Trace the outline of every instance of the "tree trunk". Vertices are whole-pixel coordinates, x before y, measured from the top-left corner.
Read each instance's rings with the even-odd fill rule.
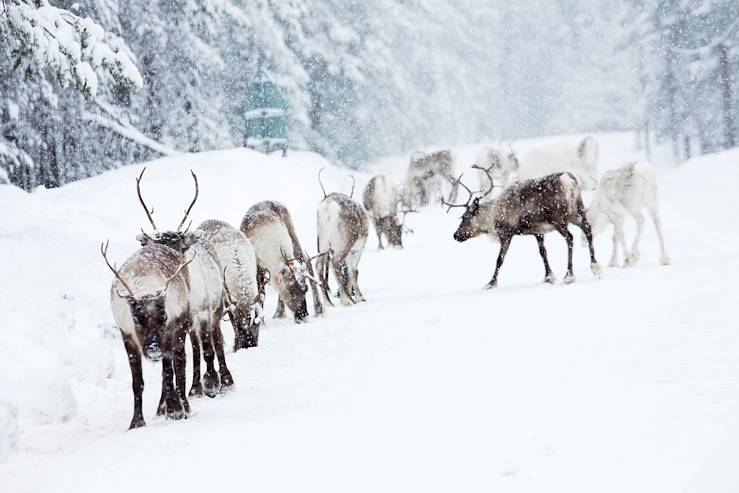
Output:
[[[736,146],[736,137],[734,125],[733,98],[734,90],[730,70],[729,51],[725,43],[721,43],[716,48],[716,52],[719,58],[719,77],[722,93],[722,107],[724,126],[724,148],[728,149]]]

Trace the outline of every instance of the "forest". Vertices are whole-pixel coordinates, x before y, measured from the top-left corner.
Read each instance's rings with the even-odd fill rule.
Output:
[[[145,161],[159,156],[243,146],[245,141],[244,101],[248,85],[262,69],[289,106],[289,148],[316,151],[335,163],[358,169],[377,157],[435,145],[456,145],[488,139],[513,139],[560,133],[634,130],[637,145],[648,150],[656,142],[669,142],[675,161],[736,146],[739,90],[739,4],[734,0],[535,1],[477,0],[371,0],[190,0],[151,2],[147,0],[1,0],[0,23],[0,180],[31,191],[40,186],[51,188],[127,164]]]

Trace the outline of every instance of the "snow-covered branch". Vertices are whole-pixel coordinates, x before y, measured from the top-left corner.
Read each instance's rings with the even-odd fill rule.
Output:
[[[143,79],[135,65],[124,51],[115,51],[106,42],[104,29],[89,17],[81,18],[67,10],[51,6],[47,0],[24,1],[20,0],[5,0],[6,19],[0,19],[0,31],[7,31],[15,69],[21,67],[32,72],[50,70],[62,87],[70,86],[92,100],[98,92],[100,74],[109,73],[117,84],[139,88],[143,87]]]

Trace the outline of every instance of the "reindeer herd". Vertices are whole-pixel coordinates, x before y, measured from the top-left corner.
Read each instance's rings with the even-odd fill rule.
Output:
[[[323,195],[317,209],[317,253],[311,257],[301,245],[288,209],[276,200],[257,203],[246,211],[239,229],[217,219],[206,220],[193,231],[185,225],[200,192],[196,174],[192,173],[195,195],[176,229],[159,230],[142,196],[140,187],[145,168],[136,179],[136,193],[153,231],[136,235],[142,247],[131,255],[119,269],[107,259],[108,243],[101,245],[101,254],[114,276],[110,297],[115,324],[120,330],[131,369],[134,409],[130,429],[145,426],[142,410],[143,379],[142,358],[162,364],[162,391],[156,414],[177,420],[190,415],[188,397],[214,396],[235,386],[226,362],[221,320],[227,316],[234,330],[233,352],[258,345],[267,285],[271,285],[278,298],[275,318],[284,318],[288,309],[298,324],[309,319],[307,295],[311,290],[314,317],[322,317],[333,303],[329,285],[330,270],[338,286],[336,296],[344,306],[366,301],[359,285],[359,263],[368,239],[370,219],[382,250],[384,237],[389,246],[402,248],[405,216],[430,203],[435,192],[446,209],[465,209],[453,239],[460,242],[482,235],[488,235],[501,244],[494,272],[486,287],[493,288],[514,235],[531,235],[537,240],[547,283],[556,283],[547,256],[543,235],[554,230],[565,238],[569,255],[564,283],[573,283],[573,236],[568,227],[575,224],[583,233],[583,242],[589,249],[591,271],[599,278],[602,270],[595,257],[593,236],[613,224],[614,230],[611,266],[619,266],[618,247],[622,248],[626,267],[639,260],[639,243],[644,224],[643,208],[649,211],[660,240],[661,264],[668,264],[657,203],[657,186],[653,167],[647,162],[630,163],[606,173],[598,184],[596,177],[597,141],[589,137],[573,146],[534,150],[520,160],[514,150],[491,147],[481,149],[472,168],[479,176],[480,191],[472,191],[454,172],[454,159],[451,151],[412,154],[404,185],[398,188],[384,175],[373,176],[363,191],[362,204],[353,199],[354,177],[350,194],[326,193],[319,170],[318,179]],[[625,243],[623,225],[626,214],[634,218],[638,231],[630,250]],[[193,363],[190,392],[186,392],[186,336],[190,339]],[[581,194],[581,188],[597,189],[591,205],[586,209]],[[465,203],[456,202],[460,187],[469,194]],[[442,196],[440,182],[449,185],[448,199]],[[207,367],[201,376],[201,353]]]

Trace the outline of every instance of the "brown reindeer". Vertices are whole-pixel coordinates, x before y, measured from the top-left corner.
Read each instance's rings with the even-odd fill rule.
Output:
[[[157,244],[144,246],[125,261],[119,270],[109,262],[107,255],[108,244],[101,245],[101,253],[107,265],[115,276],[110,293],[110,301],[115,322],[121,333],[132,376],[132,388],[134,399],[134,410],[129,429],[146,426],[142,411],[142,397],[144,385],[141,361],[142,355],[149,361],[162,361],[162,391],[157,413],[172,419],[186,418],[190,410],[185,391],[185,336],[190,326],[190,317],[186,268],[189,262],[182,263],[182,257],[170,248]]]
[[[217,259],[217,253],[209,243],[201,240],[199,234],[189,233],[188,229],[182,230],[199,195],[197,176],[191,172],[195,185],[195,195],[176,230],[159,232],[141,195],[140,186],[143,170],[137,181],[137,190],[140,201],[154,230],[151,235],[144,232],[136,237],[143,246],[154,244],[159,244],[171,248],[182,258],[194,255],[192,263],[186,269],[190,315],[190,328],[189,332],[193,353],[193,378],[190,395],[215,397],[220,391],[231,389],[235,383],[225,361],[223,337],[220,327],[220,323],[224,309],[224,286],[221,269]],[[200,361],[201,348],[206,364],[206,370],[201,383]],[[219,370],[215,371],[214,356],[218,358]]]
[[[517,182],[507,188],[494,200],[483,203],[477,193],[473,192],[461,182],[461,175],[456,181],[470,193],[467,202],[463,204],[454,204],[441,200],[450,210],[454,207],[460,207],[465,209],[460,225],[453,236],[456,241],[462,242],[482,234],[490,235],[500,242],[500,250],[496,264],[494,275],[486,287],[491,288],[497,285],[498,274],[513,236],[520,235],[531,235],[536,238],[545,269],[545,282],[554,283],[555,279],[549,265],[544,244],[544,234],[555,230],[565,238],[568,246],[568,268],[564,281],[569,284],[575,280],[572,270],[573,237],[568,228],[568,224],[574,224],[582,229],[587,239],[590,251],[591,269],[597,278],[602,270],[596,260],[592,239],[591,227],[587,220],[577,179],[570,172],[558,172],[539,178]],[[493,189],[493,179],[490,168],[486,170],[490,183],[490,189],[483,193],[482,197],[486,196]]]

